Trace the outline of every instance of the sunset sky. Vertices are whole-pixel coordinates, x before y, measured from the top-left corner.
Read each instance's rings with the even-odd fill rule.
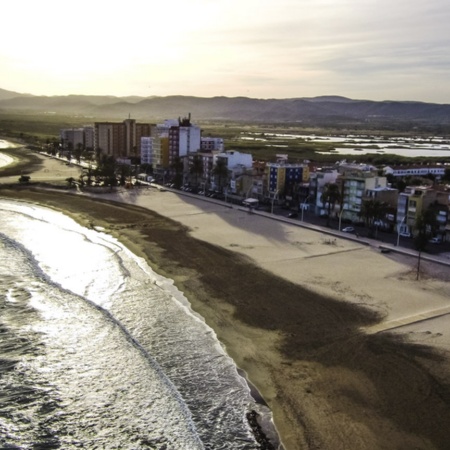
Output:
[[[135,95],[143,96],[190,95],[205,97],[220,96],[245,96],[257,98],[284,98],[340,95],[356,99],[385,100],[413,100],[450,104],[450,3],[446,0],[417,1],[413,0],[174,0],[165,2],[145,0],[79,0],[75,3],[53,0],[16,0],[2,3],[0,34],[0,88],[35,95],[91,94],[120,96]]]

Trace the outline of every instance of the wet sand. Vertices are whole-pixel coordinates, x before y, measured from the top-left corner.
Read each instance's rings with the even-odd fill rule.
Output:
[[[0,178],[0,197],[11,197],[40,203],[66,212],[84,225],[103,227],[139,255],[161,274],[173,279],[197,311],[215,331],[228,352],[257,388],[273,412],[276,425],[286,449],[446,449],[450,440],[449,331],[450,284],[446,277],[449,270],[426,263],[420,282],[415,281],[415,260],[399,255],[385,255],[369,246],[270,219],[239,209],[155,189],[136,189],[95,195],[54,190],[7,188],[5,178]],[[32,181],[48,165],[45,159],[33,167]]]

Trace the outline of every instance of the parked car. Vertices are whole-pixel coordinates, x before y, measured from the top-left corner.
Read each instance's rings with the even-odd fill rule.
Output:
[[[292,212],[288,214],[288,218],[296,218],[298,217],[298,213],[296,212]]]
[[[355,231],[355,228],[350,226],[348,227],[346,227],[342,229],[342,231],[347,233],[351,233]]]
[[[434,237],[429,240],[430,243],[437,244],[441,243],[442,241],[441,237],[437,236],[438,237]]]
[[[411,233],[407,232],[404,232],[400,233],[400,236],[403,237],[410,238],[412,237]]]

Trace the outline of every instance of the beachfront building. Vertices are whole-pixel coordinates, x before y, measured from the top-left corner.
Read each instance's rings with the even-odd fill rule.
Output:
[[[269,199],[276,200],[283,198],[289,203],[289,206],[294,206],[299,204],[299,188],[305,183],[309,181],[309,166],[306,164],[289,164],[284,160],[280,160],[275,163],[266,163],[267,193]]]
[[[122,122],[95,122],[94,127],[94,146],[96,151],[101,151],[104,155],[112,156],[117,159],[122,158],[130,158],[139,159],[141,152],[141,138],[151,136],[151,131],[152,125],[147,123],[138,123],[133,119],[127,119]]]
[[[315,214],[320,215],[326,213],[325,208],[321,201],[322,195],[326,185],[329,184],[335,184],[338,176],[339,175],[337,169],[333,167],[322,167],[324,168],[319,168],[309,174],[309,185],[308,194],[301,203],[308,205],[306,208],[312,210]]]
[[[382,216],[375,219],[377,228],[385,230],[394,230],[396,222],[396,216],[399,194],[398,189],[388,187],[382,187],[368,188],[365,193],[363,201],[372,201],[378,203],[379,205],[383,205],[383,212]]]
[[[436,231],[443,241],[446,239],[447,226],[449,213],[449,199],[448,192],[441,191],[425,186],[408,186],[405,191],[399,194],[397,210],[397,229],[398,233],[408,235],[414,235],[416,223],[418,219],[427,209],[431,209],[435,215],[437,228]]]
[[[379,175],[377,170],[374,166],[362,164],[343,164],[338,167],[339,176],[336,181],[339,184],[341,192],[341,200],[340,215],[342,220],[348,220],[353,222],[357,222],[361,221],[361,212],[363,201],[366,200],[369,192],[374,192],[381,188],[387,188],[387,178]]]
[[[226,151],[217,153],[214,158],[214,165],[211,174],[211,180],[213,189],[220,189],[224,188],[232,194],[237,194],[240,185],[235,181],[243,174],[252,171],[253,165],[253,158],[251,154],[243,153],[233,150]],[[222,165],[227,172],[227,180],[223,180],[223,175],[221,174],[214,173],[214,168],[219,165]],[[229,181],[233,181],[231,185]]]
[[[250,171],[248,171],[232,178],[231,178],[230,182],[231,194],[235,196],[240,199],[254,198],[260,201],[263,201],[265,197],[265,187],[264,178],[260,175],[258,175]]]
[[[72,149],[76,148],[81,145],[83,149],[86,148],[86,143],[85,130],[84,126],[79,128],[68,128],[60,130],[60,139],[63,149],[71,148]]]
[[[253,159],[252,155],[247,153],[243,153],[233,150],[229,150],[225,152],[221,152],[217,154],[217,158],[222,158],[226,161],[226,165],[229,171],[241,172],[244,170],[251,170],[253,166]]]
[[[141,140],[141,144],[140,146],[141,152],[140,154],[141,164],[152,165],[154,158],[154,151],[153,146],[154,142],[154,138],[149,136],[150,137],[142,137]]]
[[[169,125],[168,130],[169,156],[169,167],[174,165],[177,159],[181,159],[187,156],[190,152],[197,152],[200,150],[201,132],[200,127],[196,126],[191,123],[191,117],[190,114],[187,118],[179,119],[177,122],[171,121],[164,122]]]
[[[150,129],[150,136],[141,137],[140,156],[141,160],[141,164],[146,164],[151,165],[155,168],[168,166],[168,133],[165,126],[153,125]]]
[[[195,152],[189,153],[188,157],[188,161],[189,173],[196,171],[191,169],[196,163],[198,167],[201,167],[202,173],[197,175],[196,176],[194,172],[194,177],[196,177],[196,182],[199,188],[203,191],[208,191],[211,187],[212,182],[211,181],[213,176],[212,173],[216,162],[216,158],[219,152],[217,151],[208,151],[206,152]],[[197,163],[194,162],[195,159],[198,159]]]

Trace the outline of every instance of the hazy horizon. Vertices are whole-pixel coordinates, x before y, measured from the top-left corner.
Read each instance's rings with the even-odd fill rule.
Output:
[[[450,103],[450,86],[447,81],[450,65],[448,50],[450,5],[442,0],[427,2],[405,2],[338,0],[248,0],[244,3],[233,0],[193,0],[189,2],[174,0],[169,4],[150,4],[142,0],[130,0],[124,9],[123,4],[82,0],[61,10],[61,3],[54,0],[19,0],[4,4],[0,51],[0,86],[5,90],[36,95],[94,95],[160,97],[175,95],[204,97],[301,98],[335,95],[355,99],[379,101],[388,100]]]

